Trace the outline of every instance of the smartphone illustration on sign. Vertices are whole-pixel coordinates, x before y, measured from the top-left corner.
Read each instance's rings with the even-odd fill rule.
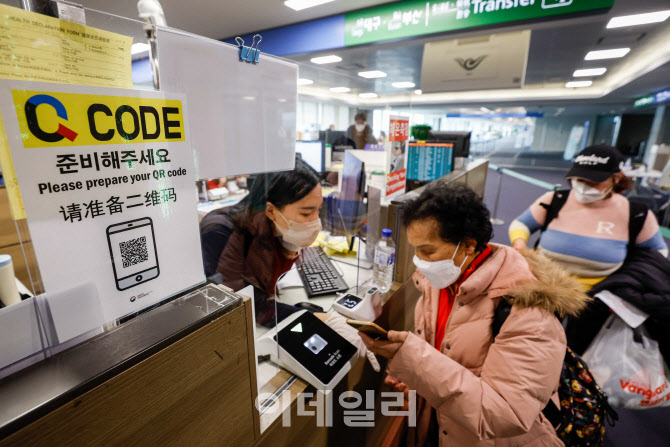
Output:
[[[558,7],[567,6],[573,3],[573,0],[543,0],[542,3],[542,8],[545,9],[553,8]]]
[[[160,273],[152,219],[147,217],[108,226],[106,232],[117,290],[122,291],[157,278]]]

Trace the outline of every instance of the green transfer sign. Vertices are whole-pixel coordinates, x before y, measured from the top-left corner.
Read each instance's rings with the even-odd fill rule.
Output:
[[[635,101],[634,106],[637,108],[655,104],[655,95],[651,95],[639,99]]]
[[[614,4],[614,0],[459,0],[443,1],[409,0],[345,14],[345,45],[350,46],[386,40],[453,31],[475,27],[495,25],[518,21],[537,19],[611,8]]]
[[[634,105],[636,108],[648,106],[661,104],[670,101],[670,90],[666,90],[653,95],[646,96],[635,101]]]

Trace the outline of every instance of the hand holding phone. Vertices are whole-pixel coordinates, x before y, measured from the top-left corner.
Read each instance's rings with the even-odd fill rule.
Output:
[[[359,331],[364,333],[374,339],[388,340],[388,331],[382,328],[373,322],[347,319],[347,323]]]

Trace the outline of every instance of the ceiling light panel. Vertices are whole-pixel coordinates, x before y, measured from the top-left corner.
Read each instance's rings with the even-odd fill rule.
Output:
[[[329,56],[316,57],[311,59],[311,62],[317,64],[321,65],[322,64],[327,64],[334,63],[342,61],[342,58],[338,56],[334,55],[327,55]]]
[[[382,71],[376,70],[372,70],[374,71],[362,71],[358,73],[358,76],[368,79],[383,78],[384,78],[388,75]]]
[[[388,75],[384,72],[375,70],[376,71],[370,71],[360,72],[357,74],[361,77],[369,79],[378,78],[382,78],[387,76]]]
[[[584,69],[576,70],[573,75],[575,77],[581,77],[600,76],[607,72],[607,68],[593,68],[591,69]]]
[[[297,85],[299,86],[310,85],[314,83],[314,81],[309,79],[301,78],[300,77],[297,81]]]
[[[347,93],[351,91],[351,89],[347,87],[334,87],[329,89],[331,90],[329,91],[336,93]]]
[[[574,82],[570,82],[566,83],[565,87],[568,88],[580,88],[589,87],[594,83],[591,81],[572,81]]]
[[[360,96],[359,97],[366,99],[375,98],[379,96],[375,93],[362,93],[358,95]]]
[[[320,5],[334,1],[335,0],[288,0],[284,2],[286,6],[297,11]]]
[[[663,22],[670,17],[670,10],[664,10],[650,13],[638,14],[625,16],[615,17],[611,19],[606,28],[616,28],[640,25]]]
[[[598,60],[618,58],[624,57],[626,55],[630,52],[630,48],[620,48],[616,49],[593,51],[590,52],[586,55],[585,60]]]
[[[396,82],[392,83],[392,86],[396,88],[414,88],[415,86],[416,85],[412,82],[402,81],[404,82]]]

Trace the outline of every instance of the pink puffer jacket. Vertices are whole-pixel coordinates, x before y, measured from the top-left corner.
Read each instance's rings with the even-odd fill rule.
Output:
[[[529,253],[525,257],[509,247],[491,243],[492,253],[461,286],[448,320],[444,339],[440,351],[434,347],[440,290],[433,288],[424,276],[418,272],[414,276],[416,286],[423,294],[415,308],[415,334],[410,334],[389,365],[389,373],[415,390],[420,397],[417,430],[410,430],[409,445],[422,447],[427,437],[432,408],[436,408],[441,447],[452,446],[474,447],[479,446],[563,446],[551,425],[541,412],[557,389],[566,347],[565,333],[554,313],[561,315],[576,314],[585,307],[589,299],[581,290],[578,284],[557,266],[540,255]],[[505,296],[514,306],[493,344],[491,327],[495,308]]]

